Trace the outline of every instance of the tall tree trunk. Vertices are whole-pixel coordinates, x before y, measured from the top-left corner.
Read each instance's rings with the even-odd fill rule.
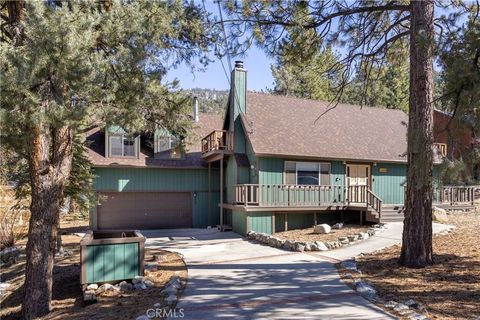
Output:
[[[52,282],[52,273],[56,246],[57,228],[64,187],[70,175],[72,158],[72,134],[70,128],[66,127],[52,129],[51,136],[39,128],[35,129],[29,161],[32,203],[30,207],[31,213],[26,250],[26,270],[24,298],[22,306],[22,314],[24,320],[32,319],[47,314],[50,309]]]
[[[402,265],[410,267],[422,267],[432,264],[432,181],[433,153],[432,148],[433,138],[433,34],[434,0],[412,1],[411,6],[410,65],[410,93],[409,110],[408,143],[407,189],[405,205],[405,217],[403,235],[403,241],[400,259]]]

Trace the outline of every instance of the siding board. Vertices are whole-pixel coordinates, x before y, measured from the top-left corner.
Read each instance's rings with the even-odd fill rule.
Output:
[[[406,180],[406,164],[378,163],[373,168],[372,172],[373,174],[373,184],[372,191],[382,199],[384,204],[404,204],[404,187]]]
[[[93,185],[96,192],[103,192],[145,191],[156,192],[192,192],[192,219],[193,227],[197,228],[201,228],[218,224],[219,216],[218,212],[219,194],[219,173],[217,169],[212,169],[211,189],[212,193],[211,212],[208,212],[208,170],[198,169],[176,169],[154,168],[104,168],[98,167],[94,169],[95,178]],[[96,229],[96,210],[94,206],[90,213],[92,216],[91,226]]]

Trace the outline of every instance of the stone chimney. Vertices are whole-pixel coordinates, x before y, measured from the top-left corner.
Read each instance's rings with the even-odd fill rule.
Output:
[[[194,121],[198,123],[199,121],[199,111],[198,102],[198,98],[199,97],[195,96],[194,97],[193,115]]]

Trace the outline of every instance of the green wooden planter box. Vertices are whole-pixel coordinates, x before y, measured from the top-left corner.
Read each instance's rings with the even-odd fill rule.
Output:
[[[112,282],[131,279],[138,275],[144,276],[144,251],[145,237],[138,231],[95,231],[89,230],[82,239],[80,243],[81,247],[81,283],[84,287],[89,284],[94,283]]]

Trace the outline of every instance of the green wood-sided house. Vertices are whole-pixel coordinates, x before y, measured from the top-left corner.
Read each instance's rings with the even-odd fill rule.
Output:
[[[360,221],[381,222],[402,220],[407,166],[406,153],[407,115],[398,110],[338,104],[334,107],[324,102],[258,93],[247,92],[247,72],[241,62],[237,62],[232,74],[229,102],[224,116],[198,113],[198,106],[193,116],[194,128],[184,150],[178,149],[174,138],[164,131],[155,134],[149,144],[141,135],[131,136],[114,126],[90,132],[89,138],[92,142],[89,153],[96,175],[94,186],[100,197],[99,203],[91,209],[91,224],[94,229],[109,229],[201,228],[220,225],[222,229],[232,229],[241,235],[251,230],[259,232],[272,233],[293,228],[307,227],[328,219],[341,220],[344,214],[354,215]],[[473,196],[473,191],[466,190],[467,196]]]

